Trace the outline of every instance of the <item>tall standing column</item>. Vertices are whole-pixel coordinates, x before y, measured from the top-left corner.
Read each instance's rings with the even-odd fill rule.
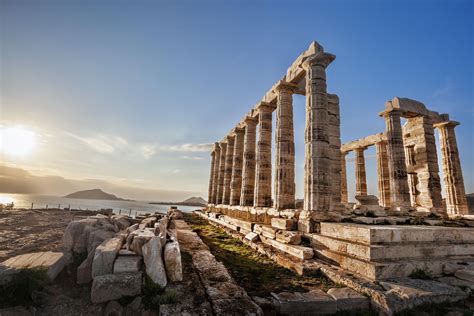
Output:
[[[341,153],[341,201],[343,204],[347,204],[349,200],[348,199],[347,179],[346,164],[346,157],[348,153],[349,152],[345,152]]]
[[[306,71],[306,117],[305,140],[305,164],[304,197],[304,210],[309,211],[327,211],[331,210],[332,191],[330,187],[330,176],[331,162],[329,150],[328,117],[328,107],[326,77],[326,67],[335,59],[335,55],[320,52],[304,61],[303,66]]]
[[[408,185],[408,181],[406,163],[401,123],[400,119],[402,114],[397,110],[383,111],[381,114],[385,119],[386,123],[387,147],[391,197],[391,207],[406,207],[410,206],[410,195]]]
[[[221,149],[219,143],[216,142],[214,145],[215,159],[215,161],[213,175],[212,197],[212,199],[211,203],[213,204],[217,204],[218,188],[219,177],[220,163],[220,159]]]
[[[233,165],[234,142],[235,138],[234,136],[227,136],[227,147],[226,151],[224,180],[223,197],[222,204],[230,205],[230,201],[231,185],[230,185],[232,173]]]
[[[219,166],[218,187],[217,192],[216,204],[222,204],[223,200],[224,183],[225,167],[225,162],[226,154],[227,144],[221,141],[220,145],[221,151],[220,153]]]
[[[214,173],[214,169],[216,161],[215,157],[216,155],[215,149],[214,147],[211,153],[211,154],[210,175],[208,191],[208,204],[212,204],[213,196],[213,189]]]
[[[244,149],[243,172],[243,177],[242,184],[240,205],[245,206],[253,206],[254,200],[255,174],[255,156],[256,134],[256,121],[252,117],[248,117],[245,119],[246,129],[245,127]]]
[[[242,170],[243,158],[244,140],[244,136],[245,130],[240,128],[235,128],[235,140],[233,156],[233,167],[231,181],[231,186],[230,205],[240,205],[240,201],[242,182]]]
[[[460,123],[453,121],[440,123],[435,125],[439,131],[441,147],[444,180],[446,191],[446,205],[448,214],[469,214],[469,211],[467,203],[463,178],[457,143],[454,128]]]
[[[359,196],[366,196],[367,194],[366,172],[365,165],[365,161],[364,152],[366,148],[362,147],[363,148],[356,148],[355,151],[356,158],[355,161],[356,183],[356,195]]]
[[[388,162],[387,151],[387,144],[384,140],[375,144],[376,148],[377,164],[378,186],[378,190],[379,204],[384,207],[390,207],[391,203],[390,202],[390,183]]]
[[[271,149],[272,127],[272,114],[273,108],[270,104],[262,102],[257,106],[259,127],[259,137],[257,149],[256,168],[256,180],[255,189],[254,206],[261,207],[270,207],[272,203],[271,190],[271,179],[272,181],[271,171],[272,167],[271,162]]]
[[[293,115],[293,100],[292,96],[294,87],[281,81],[275,89],[277,93],[276,125],[275,142],[276,151],[275,162],[275,203],[274,207],[277,209],[291,209],[295,208],[295,149],[294,138]]]

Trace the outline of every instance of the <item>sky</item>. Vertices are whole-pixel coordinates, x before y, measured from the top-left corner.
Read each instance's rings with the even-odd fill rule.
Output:
[[[130,188],[130,198],[160,199],[163,191],[180,192],[182,197],[192,193],[207,198],[210,162],[210,144],[221,139],[262,97],[267,90],[282,77],[295,58],[315,40],[337,58],[327,69],[328,92],[340,95],[342,143],[383,131],[386,123],[376,114],[383,110],[385,102],[397,96],[418,100],[434,111],[447,113],[461,124],[456,130],[467,192],[474,192],[473,2],[456,0],[436,1],[340,1],[85,1],[0,0],[0,146],[0,174],[4,188],[20,174],[38,182],[33,192],[63,194],[61,187],[53,189],[41,185],[42,178],[54,177],[88,186],[91,181],[101,181],[122,189]],[[294,96],[297,198],[303,197],[305,96]],[[366,153],[368,194],[377,194],[375,153],[372,147]],[[15,151],[8,131],[26,136],[26,150]],[[350,193],[355,190],[354,162],[349,156],[347,169]],[[24,188],[20,182],[17,192]]]

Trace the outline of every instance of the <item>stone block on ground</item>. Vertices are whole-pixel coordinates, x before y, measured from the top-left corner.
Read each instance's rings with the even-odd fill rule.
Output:
[[[148,230],[144,229],[138,229],[129,234],[126,241],[126,248],[138,254],[138,255],[142,255],[142,248],[144,244],[145,244],[155,236],[156,235],[152,232]]]
[[[169,242],[165,245],[164,250],[164,261],[168,280],[175,282],[182,281],[183,277],[182,270],[182,266],[181,255],[179,245],[177,241],[172,241],[174,242]]]
[[[305,293],[298,293],[282,292],[277,294],[273,293],[272,294],[276,301],[280,314],[289,315],[312,314],[312,315],[331,314],[336,313],[337,309],[336,301],[331,296],[320,290],[316,289]]]
[[[65,230],[63,237],[63,249],[77,253],[83,253],[87,251],[87,246],[88,234],[92,228],[96,225],[98,220],[94,218],[87,218],[73,221],[69,223]]]
[[[296,245],[285,244],[275,240],[269,238],[261,237],[262,242],[282,251],[291,255],[301,260],[310,259],[314,256],[314,253],[313,248]]]
[[[92,266],[93,260],[95,253],[93,250],[92,252],[90,252],[86,259],[78,266],[76,273],[76,283],[79,284],[86,284],[92,281]]]
[[[95,251],[98,245],[99,245],[106,240],[113,238],[115,236],[115,232],[113,231],[102,229],[95,229],[89,233],[87,245],[87,252],[89,253]]]
[[[458,270],[454,274],[456,278],[472,282],[474,283],[474,270],[462,269]]]
[[[142,263],[142,257],[140,256],[121,256],[119,255],[116,259],[114,263],[113,272],[114,274],[127,273],[136,273],[140,271]]]
[[[377,196],[371,195],[356,195],[355,198],[357,200],[357,204],[360,205],[368,205],[379,206],[379,202]]]
[[[275,217],[271,219],[271,226],[278,229],[285,230],[294,230],[296,227],[296,219],[294,219],[278,218]]]
[[[297,231],[287,231],[281,230],[276,232],[276,240],[283,243],[297,245],[301,243],[301,233]]]
[[[154,282],[164,288],[167,284],[167,279],[166,272],[162,256],[163,251],[160,236],[155,236],[143,246],[142,251],[147,274]]]
[[[147,227],[154,227],[155,222],[156,224],[157,218],[155,217],[148,217],[144,219],[143,219],[139,225],[139,229],[143,229]]]
[[[330,289],[327,293],[336,301],[337,306],[337,310],[339,311],[358,310],[356,309],[362,310],[369,309],[369,301],[367,297],[361,294],[350,288],[334,288]]]
[[[259,238],[258,234],[257,234],[253,232],[248,232],[250,233],[246,234],[245,239],[246,239],[252,242],[255,242],[259,240]]]
[[[142,277],[141,273],[137,273],[133,274],[113,274],[101,275],[94,278],[91,290],[91,299],[92,303],[101,303],[114,300],[117,300],[123,297],[130,296],[136,296],[141,293]]]
[[[123,238],[119,237],[115,237],[105,241],[96,248],[93,260],[92,267],[92,277],[95,278],[96,276],[109,274],[113,273],[114,262],[123,243]]]
[[[103,315],[106,316],[124,316],[124,308],[116,301],[111,301],[106,304]]]

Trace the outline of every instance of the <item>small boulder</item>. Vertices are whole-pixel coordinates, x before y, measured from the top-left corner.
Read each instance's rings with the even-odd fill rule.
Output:
[[[88,253],[93,252],[98,246],[99,245],[106,240],[113,238],[115,236],[115,232],[113,231],[102,229],[98,229],[91,231],[88,237],[87,248]]]
[[[143,229],[147,227],[154,227],[155,222],[156,224],[157,218],[155,217],[148,217],[144,219],[143,219],[139,225],[139,229]]]
[[[91,290],[91,301],[96,304],[119,299],[126,296],[136,296],[141,293],[142,277],[141,273],[128,273],[126,274],[113,274],[101,275],[94,278]]]
[[[164,248],[164,258],[167,276],[170,281],[175,282],[182,281],[183,278],[181,257],[179,245],[177,241],[173,241],[166,244]]]
[[[123,238],[119,237],[115,237],[105,241],[96,248],[93,260],[92,267],[92,277],[94,278],[101,275],[112,274],[113,270],[114,262],[118,253],[121,248],[123,242]]]
[[[140,230],[133,231],[127,238],[127,249],[133,251],[138,254],[142,256],[142,248],[144,244],[145,244],[151,239],[155,236],[154,233],[148,230],[144,229],[138,229]]]
[[[108,302],[105,308],[103,315],[106,316],[123,316],[124,314],[124,310],[122,306],[116,301],[112,301]]]
[[[151,279],[157,284],[164,288],[167,284],[167,278],[164,264],[162,258],[162,246],[161,241],[159,236],[155,236],[148,242],[143,246],[142,250],[144,261],[146,268],[146,272]]]
[[[83,253],[87,251],[87,245],[88,235],[92,227],[94,227],[97,223],[97,219],[91,218],[85,218],[87,219],[76,220],[69,223],[65,230],[63,237],[63,248],[68,251],[71,251],[75,253]]]

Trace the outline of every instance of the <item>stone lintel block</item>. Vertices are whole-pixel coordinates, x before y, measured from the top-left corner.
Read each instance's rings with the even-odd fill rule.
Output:
[[[301,237],[302,233],[297,231],[292,231],[280,230],[276,232],[276,240],[283,243],[297,245],[301,243]]]
[[[314,252],[312,248],[297,245],[293,245],[285,244],[275,240],[261,236],[260,239],[261,237],[262,242],[291,255],[301,260],[311,259],[314,255]]]
[[[297,222],[296,219],[278,218],[277,219],[276,217],[271,219],[271,226],[278,229],[287,230],[294,230],[296,227]]]
[[[361,294],[350,288],[346,287],[347,288],[335,288],[329,289],[327,293],[336,301],[337,307],[337,311],[360,310],[364,310],[369,309],[369,301],[367,297]]]

